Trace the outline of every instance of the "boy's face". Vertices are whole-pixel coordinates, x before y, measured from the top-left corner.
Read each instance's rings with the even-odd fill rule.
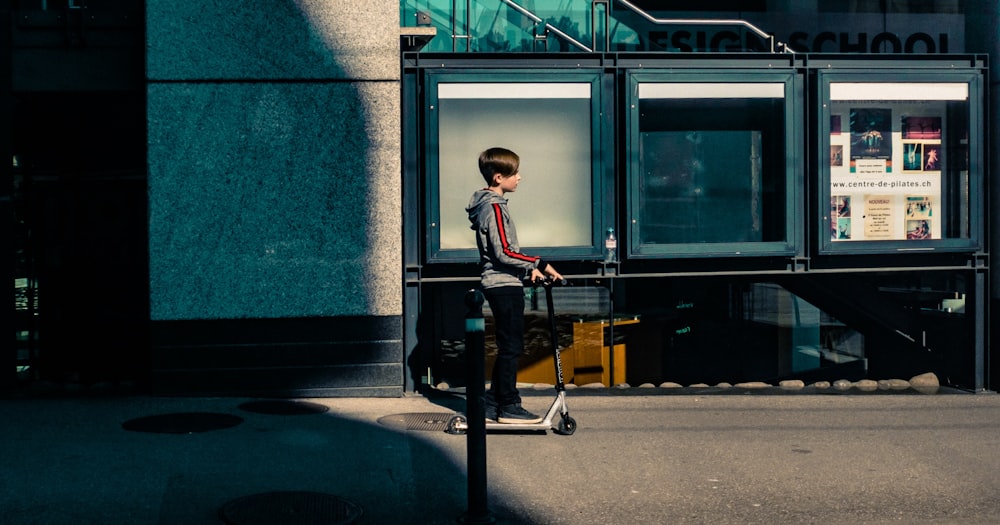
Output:
[[[494,180],[499,188],[503,193],[514,192],[518,185],[521,177],[519,171],[509,176],[498,175],[494,175]]]

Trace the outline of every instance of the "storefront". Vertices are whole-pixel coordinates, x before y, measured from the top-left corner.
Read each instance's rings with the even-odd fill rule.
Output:
[[[477,284],[476,249],[463,209],[470,194],[481,185],[474,162],[480,150],[499,144],[521,154],[523,179],[517,193],[509,196],[524,251],[554,261],[576,286],[553,292],[566,347],[589,344],[569,337],[581,323],[604,322],[605,362],[623,367],[606,384],[721,383],[907,378],[926,371],[936,373],[945,384],[973,391],[986,389],[987,301],[985,138],[986,57],[974,55],[848,55],[793,53],[548,53],[495,56],[418,52],[404,54],[404,214],[415,218],[405,233],[407,347],[412,383],[461,383],[463,291]],[[604,240],[609,228],[617,233],[618,261],[604,263]]]

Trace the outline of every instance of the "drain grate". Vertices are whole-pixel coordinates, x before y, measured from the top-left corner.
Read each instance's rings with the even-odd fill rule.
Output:
[[[220,509],[219,514],[224,523],[231,525],[334,525],[355,523],[363,514],[362,508],[356,504],[333,495],[304,491],[280,491],[256,494],[235,499],[228,502]]]
[[[271,415],[301,415],[318,414],[328,412],[329,408],[323,405],[316,403],[291,400],[262,400],[258,401],[245,402],[239,405],[240,409],[248,412]]]
[[[177,434],[186,434],[197,433],[234,427],[242,423],[243,419],[234,415],[222,413],[206,413],[192,412],[190,413],[174,413],[143,417],[132,419],[123,423],[122,427],[126,430],[139,432]]]
[[[390,427],[408,430],[427,431],[445,431],[450,418],[455,415],[452,413],[425,413],[407,413],[384,416],[378,420],[379,423]]]

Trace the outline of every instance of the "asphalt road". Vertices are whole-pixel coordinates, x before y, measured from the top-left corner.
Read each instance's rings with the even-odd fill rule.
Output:
[[[657,395],[595,394],[571,390],[567,400],[578,429],[570,436],[542,433],[490,433],[487,438],[488,517],[497,523],[562,524],[710,523],[715,524],[831,523],[1000,524],[1000,396],[993,394],[884,395],[843,393],[835,395]],[[396,399],[342,398],[283,401],[317,407],[317,412],[259,413],[243,409],[252,400],[229,398],[160,398],[0,399],[0,522],[7,524],[139,524],[308,523],[329,515],[312,508],[285,509],[286,501],[273,496],[300,493],[335,497],[361,510],[356,523],[396,524],[456,523],[468,509],[467,436],[444,433],[440,423],[465,404],[460,395],[436,397],[414,395]],[[173,433],[137,431],[125,425],[146,417],[199,414],[239,421],[230,427]],[[248,498],[260,507],[236,521],[222,510]],[[525,397],[525,407],[542,412],[551,400],[550,392],[534,392]],[[399,422],[428,421],[426,429]],[[272,517],[281,510],[288,521]]]

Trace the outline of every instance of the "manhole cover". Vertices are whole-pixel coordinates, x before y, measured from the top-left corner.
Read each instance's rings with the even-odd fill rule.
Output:
[[[360,506],[336,496],[320,493],[304,491],[282,491],[262,493],[243,497],[227,502],[220,510],[220,516],[227,525],[334,525],[355,523],[363,513]]]
[[[239,405],[239,409],[249,412],[272,415],[304,415],[324,413],[329,411],[329,407],[316,403],[291,400],[262,400],[243,403]]]
[[[387,426],[409,430],[434,431],[444,431],[450,418],[455,415],[452,413],[405,413],[400,414],[384,416],[377,421],[380,423]]]
[[[197,433],[234,427],[242,423],[243,419],[234,415],[222,413],[172,413],[138,418],[126,421],[121,426],[126,430],[140,432],[176,434],[184,434]]]

